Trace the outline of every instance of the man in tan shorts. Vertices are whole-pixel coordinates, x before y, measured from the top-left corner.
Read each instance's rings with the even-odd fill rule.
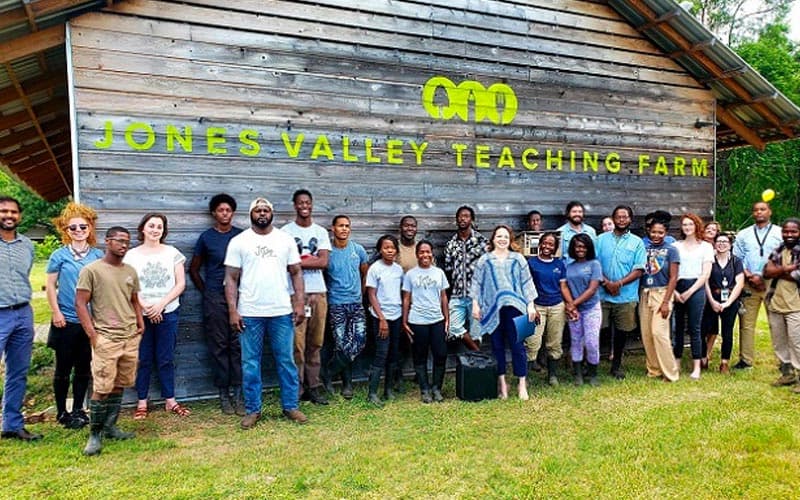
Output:
[[[76,310],[82,326],[89,337],[92,348],[92,362],[93,390],[90,403],[90,436],[83,453],[88,456],[101,453],[103,436],[114,439],[127,439],[135,437],[133,433],[123,432],[115,426],[120,411],[123,388],[133,386],[135,382],[139,345],[144,326],[141,308],[137,297],[140,287],[136,269],[122,262],[130,244],[130,235],[127,229],[117,226],[108,229],[105,238],[106,250],[103,258],[88,265],[81,270],[77,284],[76,301]]]

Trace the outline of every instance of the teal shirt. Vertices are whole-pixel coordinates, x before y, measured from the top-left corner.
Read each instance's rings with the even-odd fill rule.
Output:
[[[632,271],[638,269],[644,270],[647,258],[645,246],[642,240],[630,232],[618,237],[613,230],[600,235],[596,242],[596,252],[602,268],[603,274],[606,280],[615,281],[621,280]],[[619,295],[612,296],[601,286],[599,290],[600,300],[607,302],[620,304],[624,303],[638,302],[639,279],[637,279],[621,287]]]

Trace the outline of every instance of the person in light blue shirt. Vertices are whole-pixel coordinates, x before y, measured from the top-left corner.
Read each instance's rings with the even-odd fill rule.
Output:
[[[740,361],[732,367],[739,370],[752,367],[755,355],[755,328],[758,315],[766,293],[767,285],[762,277],[762,272],[771,252],[782,244],[781,228],[771,223],[771,208],[766,202],[760,201],[754,204],[751,212],[756,223],[743,229],[737,233],[732,250],[732,254],[743,261],[745,280],[745,288],[743,292],[742,308],[744,312],[740,312]]]
[[[334,340],[333,353],[322,375],[329,392],[331,391],[330,379],[341,372],[342,382],[342,396],[348,400],[353,398],[352,375],[352,362],[363,349],[366,342],[365,314],[362,302],[364,283],[368,267],[368,256],[363,246],[350,240],[351,224],[349,217],[345,215],[338,215],[333,218],[331,229],[333,236],[332,245],[327,268],[324,273],[328,290],[328,322]]]
[[[402,291],[403,307],[403,329],[412,343],[415,373],[418,377],[422,403],[443,402],[442,390],[447,356],[446,335],[449,319],[449,311],[446,290],[450,287],[444,272],[433,264],[433,246],[428,240],[422,240],[416,244],[416,258],[418,265],[407,272],[403,279]],[[429,350],[433,356],[433,387],[429,385],[427,373],[427,362]]]
[[[613,231],[601,234],[596,241],[597,256],[603,270],[603,279],[599,293],[603,311],[603,328],[614,326],[612,361],[611,374],[618,379],[622,379],[626,376],[621,365],[625,344],[628,334],[636,329],[636,310],[638,302],[639,279],[643,272],[646,262],[646,253],[645,246],[641,239],[630,232],[630,226],[633,216],[632,207],[621,205],[615,208],[612,214],[615,227]]]
[[[566,266],[574,260],[568,256],[568,249],[570,240],[577,234],[585,233],[589,235],[595,244],[597,237],[595,229],[589,225],[584,223],[585,209],[584,205],[578,201],[570,201],[566,206],[565,211],[566,223],[557,229],[561,234],[561,254]]]

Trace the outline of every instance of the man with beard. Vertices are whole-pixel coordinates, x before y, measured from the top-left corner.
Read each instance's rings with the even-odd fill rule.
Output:
[[[92,364],[93,386],[90,404],[90,436],[82,454],[90,456],[99,454],[102,449],[102,438],[129,439],[134,437],[134,433],[124,432],[115,426],[119,416],[124,388],[135,386],[140,344],[145,325],[139,300],[140,284],[137,271],[123,261],[130,245],[130,235],[128,230],[118,225],[107,229],[105,240],[106,250],[103,258],[86,266],[81,270],[77,284],[75,302],[76,312],[92,346]]]
[[[612,216],[615,227],[613,231],[602,233],[597,239],[596,250],[603,272],[603,279],[599,293],[602,302],[603,318],[603,328],[614,325],[613,347],[611,373],[616,379],[623,379],[625,374],[622,368],[622,358],[627,336],[636,329],[636,310],[639,298],[639,278],[643,273],[646,263],[646,248],[641,239],[630,232],[630,226],[633,216],[632,207],[621,205],[614,209]]]
[[[285,232],[294,237],[300,257],[305,293],[305,319],[295,326],[294,356],[299,375],[300,389],[303,393],[302,398],[310,400],[313,404],[328,405],[327,400],[322,389],[321,368],[321,351],[324,341],[325,325],[328,307],[327,298],[327,289],[322,271],[327,268],[331,247],[327,230],[312,221],[313,199],[309,190],[299,189],[292,196],[297,219],[281,228]]]
[[[458,207],[456,214],[457,231],[446,244],[444,254],[444,270],[451,285],[451,296],[449,300],[449,306],[450,326],[448,334],[449,338],[460,338],[469,350],[478,351],[481,337],[479,321],[471,320],[472,306],[472,298],[470,292],[475,267],[479,258],[486,252],[487,244],[486,238],[473,228],[475,217],[474,210],[468,206]],[[469,332],[467,335],[466,321],[470,321]]]
[[[283,416],[297,423],[307,423],[307,418],[298,408],[298,396],[299,378],[293,356],[294,331],[293,326],[305,321],[304,306],[304,286],[299,254],[294,239],[283,231],[272,226],[273,206],[267,199],[258,197],[250,205],[251,228],[242,232],[230,241],[225,258],[225,293],[229,314],[229,324],[234,331],[240,333],[243,385],[246,414],[241,421],[241,429],[251,429],[261,417],[262,392],[261,362],[265,332],[269,337],[271,350],[276,365]],[[293,292],[290,296],[287,276],[291,277]]]
[[[565,261],[565,265],[571,264],[572,260],[568,255],[568,251],[569,243],[573,236],[577,234],[584,233],[588,234],[595,242],[597,238],[595,229],[589,225],[583,222],[585,213],[584,205],[578,201],[571,201],[566,206],[565,211],[566,223],[557,229],[561,234],[562,257]]]
[[[231,224],[237,205],[235,199],[227,194],[221,193],[212,197],[209,203],[209,210],[215,222],[213,226],[202,233],[197,241],[189,270],[190,277],[195,286],[203,295],[203,316],[205,333],[214,374],[214,383],[219,392],[220,406],[223,413],[230,415],[236,413],[242,417],[245,413],[241,389],[241,350],[238,335],[232,331],[228,322],[228,313],[224,292],[224,279],[225,273],[224,262],[226,250],[231,239],[243,231]],[[200,269],[205,266],[204,279],[201,275]]]
[[[403,268],[403,272],[406,273],[411,269],[417,266],[416,249],[416,238],[418,227],[417,219],[409,214],[401,218],[400,223],[399,253],[397,259],[397,263]]]
[[[21,219],[20,203],[16,199],[0,195],[0,269],[0,349],[5,359],[5,382],[2,403],[2,438],[30,441],[41,439],[42,435],[32,433],[25,429],[22,411],[27,385],[27,375],[30,364],[34,336],[33,313],[30,304],[32,293],[29,277],[34,258],[34,247],[30,240],[16,231]]]
[[[782,242],[780,229],[770,222],[771,210],[767,202],[759,201],[752,206],[752,215],[756,223],[739,231],[735,238],[732,253],[743,261],[745,280],[745,287],[742,293],[742,307],[740,311],[739,345],[740,351],[740,361],[732,368],[737,369],[746,369],[752,367],[755,355],[755,328],[759,310],[767,292],[767,285],[762,276],[763,269],[771,252],[780,246]]]
[[[763,271],[763,277],[772,280],[766,300],[770,328],[774,352],[781,363],[781,377],[772,385],[781,386],[797,382],[796,370],[800,369],[800,269],[800,246],[797,242],[800,238],[800,219],[790,217],[782,224],[782,235],[783,243],[771,253]],[[800,394],[800,383],[793,388],[794,393]]]

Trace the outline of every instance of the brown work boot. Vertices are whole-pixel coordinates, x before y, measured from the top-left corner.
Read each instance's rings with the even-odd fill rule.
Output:
[[[261,416],[260,411],[255,413],[250,413],[244,416],[241,421],[240,425],[243,430],[248,430],[254,427],[257,422]]]
[[[798,382],[797,376],[793,367],[790,363],[781,363],[780,370],[782,375],[776,380],[772,384],[772,386],[776,387],[793,385]]]
[[[290,410],[283,410],[283,415],[288,419],[296,423],[300,424],[304,424],[308,422],[308,418],[298,409],[294,409]]]

